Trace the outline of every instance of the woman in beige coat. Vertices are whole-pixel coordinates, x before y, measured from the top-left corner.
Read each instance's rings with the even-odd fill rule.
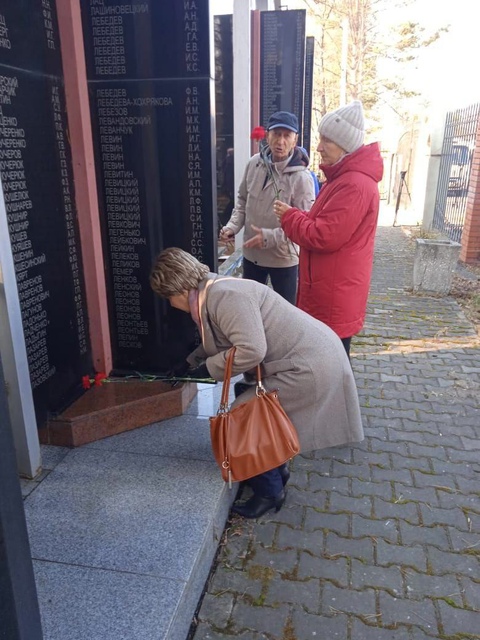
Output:
[[[181,249],[169,247],[158,255],[151,272],[150,283],[155,293],[169,299],[172,306],[191,314],[199,329],[203,344],[189,357],[191,377],[211,377],[218,381],[223,381],[227,353],[232,346],[236,347],[232,375],[251,372],[260,362],[263,376],[263,383],[267,390],[277,389],[283,407],[297,430],[302,452],[342,445],[363,440],[363,432],[356,386],[348,358],[339,337],[324,324],[290,304],[268,287],[254,281],[219,276],[209,272],[209,268]],[[288,468],[277,468],[248,480],[254,494],[245,504],[234,504],[233,511],[248,518],[255,518],[274,508],[279,511],[285,499],[285,486],[289,476]],[[254,386],[237,397],[235,405],[248,400],[256,393]]]

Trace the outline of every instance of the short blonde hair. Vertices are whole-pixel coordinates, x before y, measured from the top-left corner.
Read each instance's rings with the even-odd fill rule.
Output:
[[[162,297],[167,298],[184,293],[197,288],[201,280],[203,280],[210,271],[209,267],[199,262],[195,257],[179,248],[175,247],[170,247],[162,251],[156,258],[150,274],[150,283],[151,287],[156,294]]]

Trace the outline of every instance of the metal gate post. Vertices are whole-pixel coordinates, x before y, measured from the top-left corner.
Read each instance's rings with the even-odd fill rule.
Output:
[[[442,112],[432,118],[430,130],[430,153],[425,190],[425,194],[422,227],[429,232],[432,229],[439,176],[445,128],[446,113]]]

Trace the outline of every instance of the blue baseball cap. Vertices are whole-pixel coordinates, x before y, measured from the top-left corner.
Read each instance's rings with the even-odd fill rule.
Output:
[[[285,128],[297,133],[299,128],[298,121],[297,117],[292,113],[284,111],[278,111],[271,115],[268,121],[267,128],[266,126],[267,131],[276,128]]]

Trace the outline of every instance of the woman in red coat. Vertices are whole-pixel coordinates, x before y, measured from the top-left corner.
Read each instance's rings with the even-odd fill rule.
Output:
[[[358,100],[325,115],[319,124],[320,142],[317,149],[321,155],[321,169],[325,175],[326,181],[310,211],[302,211],[279,201],[274,202],[275,211],[288,238],[300,246],[299,283],[297,298],[297,306],[329,326],[338,334],[349,354],[351,337],[360,331],[364,322],[373,262],[374,243],[379,207],[379,193],[378,186],[383,174],[383,163],[378,143],[364,145],[364,121],[362,105]]]

